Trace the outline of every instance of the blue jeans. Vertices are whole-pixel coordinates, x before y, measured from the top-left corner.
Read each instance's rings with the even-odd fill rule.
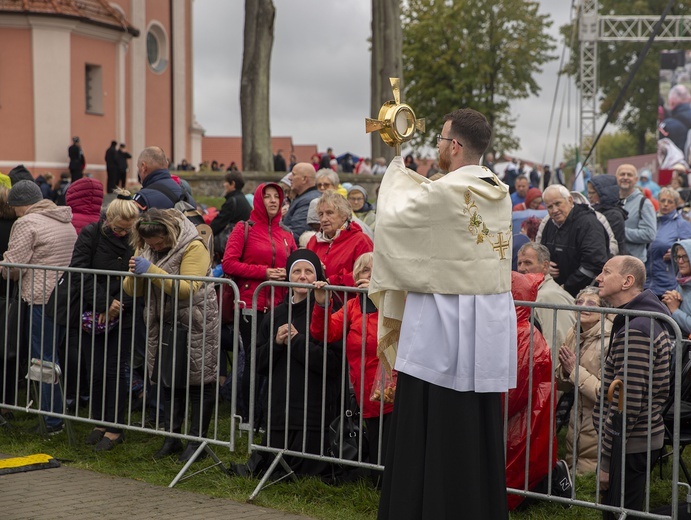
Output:
[[[65,330],[63,326],[54,324],[52,318],[44,313],[44,305],[33,305],[31,316],[31,356],[35,358],[59,364],[57,347],[65,337]],[[59,386],[46,383],[40,383],[40,410],[61,414],[63,410],[63,397]],[[59,426],[63,419],[46,416],[45,420],[46,426],[51,427]],[[53,336],[55,331],[55,339]]]

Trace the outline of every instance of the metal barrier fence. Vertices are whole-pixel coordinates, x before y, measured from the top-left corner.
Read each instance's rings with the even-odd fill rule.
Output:
[[[254,442],[254,436],[250,433],[250,446],[254,453],[274,454],[274,458],[267,464],[261,480],[249,499],[255,498],[281,464],[284,475],[279,480],[296,472],[336,478],[348,473],[348,468],[383,471],[382,455],[387,430],[390,408],[385,404],[383,380],[379,399],[373,407],[368,404],[374,385],[368,381],[367,367],[377,363],[376,354],[367,351],[367,333],[376,335],[376,327],[363,318],[359,326],[352,326],[353,314],[368,316],[361,297],[367,291],[350,287],[326,286],[326,299],[342,303],[339,328],[333,331],[335,324],[329,325],[330,314],[326,311],[320,323],[316,320],[321,337],[310,337],[313,320],[311,308],[315,304],[310,285],[281,282],[263,282],[254,292],[252,311],[256,313],[258,294],[269,289],[273,301],[277,288],[288,288],[288,301],[296,300],[297,291],[306,291],[301,302],[269,310],[258,333],[258,320],[254,320],[251,335],[250,421],[254,421],[255,403],[258,393],[267,407],[263,423],[266,433],[261,443]],[[287,322],[297,328],[296,334],[279,343],[277,332]],[[348,351],[348,339],[353,333],[360,352]],[[359,433],[367,430],[376,433],[368,439]],[[355,399],[364,413],[359,413],[351,398]],[[352,371],[359,367],[359,373],[349,375],[349,363]],[[352,386],[352,379],[359,380],[359,384]]]
[[[292,306],[287,306],[278,318],[271,312],[264,318],[264,331],[253,328],[251,337],[252,399],[262,386],[266,392],[263,399],[269,406],[265,424],[268,434],[259,442],[251,441],[252,451],[273,455],[272,463],[266,468],[261,481],[250,498],[254,498],[276,471],[283,477],[291,474],[294,464],[299,467],[304,459],[337,465],[382,470],[381,459],[375,464],[365,458],[361,438],[356,451],[351,451],[347,457],[331,448],[326,426],[347,412],[347,392],[342,391],[335,410],[327,406],[327,389],[335,377],[343,390],[347,385],[345,344],[336,352],[341,361],[341,370],[329,373],[326,357],[316,358],[322,372],[308,370],[309,358],[281,365],[281,355],[293,360],[295,352],[305,348],[312,339],[296,335],[297,341],[277,345],[276,328],[285,321],[294,321],[290,314]],[[523,421],[518,428],[526,443],[517,450],[523,454],[512,460],[513,468],[506,470],[516,476],[516,465],[522,466],[522,485],[507,489],[513,495],[629,515],[634,512],[622,506],[626,487],[626,473],[624,467],[619,475],[620,492],[611,505],[601,504],[600,475],[596,476],[596,493],[593,501],[577,497],[573,488],[567,497],[562,495],[556,479],[557,467],[551,463],[556,457],[556,421],[558,394],[555,374],[556,360],[549,359],[548,377],[536,373],[535,316],[531,310],[529,344],[519,346],[519,361],[524,356],[525,372],[520,375],[518,385],[525,385],[523,397],[510,391],[504,407],[505,453],[508,459],[517,448],[508,437],[514,432],[514,416],[533,417],[538,413],[547,413],[548,439],[544,453],[531,453],[533,436],[545,433],[531,431],[534,421]],[[556,312],[575,312],[575,364],[573,386],[579,388],[581,375],[580,360],[581,328],[581,312],[597,313],[604,330],[604,316],[615,314],[622,316],[627,330],[631,319],[642,316],[653,325],[657,319],[666,324],[669,330],[675,360],[671,376],[670,397],[664,405],[672,422],[665,444],[671,445],[672,477],[670,484],[673,518],[677,515],[679,471],[679,412],[683,379],[689,369],[687,346],[682,344],[680,328],[668,315],[648,312],[579,306],[539,304],[534,302],[516,302],[517,306],[545,309],[552,312],[556,323]],[[640,518],[671,518],[650,512],[650,493],[651,471],[656,461],[651,459],[653,419],[647,414],[647,474],[642,512],[635,512]],[[256,309],[257,295],[264,289],[289,288],[290,296],[300,285],[277,282],[266,282],[256,289],[253,308]],[[600,372],[604,374],[609,335],[602,333],[598,353]],[[578,441],[571,448],[569,472],[574,482],[580,454]],[[574,394],[572,428],[578,433],[581,418],[575,413],[584,397],[577,390]],[[321,400],[310,419],[308,408],[310,391],[321,392]],[[597,466],[601,464],[604,419],[597,429]],[[533,400],[538,391],[544,400],[545,384],[548,392],[546,408],[541,411]],[[367,335],[367,324],[363,320],[357,333],[363,343],[361,355],[365,356],[365,339]],[[513,399],[526,399],[518,414],[509,415]],[[350,329],[347,314],[337,323],[342,329],[340,336],[346,337]],[[294,387],[291,377],[299,378],[306,386],[312,378],[315,390]],[[332,291],[355,297],[362,290],[328,287]],[[298,316],[303,322],[302,329],[310,330],[312,314]],[[600,409],[606,412],[606,389],[598,393]],[[626,389],[622,398],[627,401],[629,375],[626,367],[622,377]],[[319,432],[319,438],[311,444],[308,440],[310,427]],[[363,369],[359,391],[360,403],[365,399]],[[325,352],[332,348],[325,335],[320,341]],[[649,341],[649,356],[653,357],[655,346],[651,333]],[[648,409],[653,405],[653,390],[649,384]],[[623,406],[623,424],[633,412]],[[383,430],[384,414],[379,415],[378,433]],[[629,358],[628,332],[623,357]],[[535,474],[543,478],[542,486],[535,486]],[[290,412],[298,414],[300,421],[290,421]],[[620,454],[624,461],[626,443],[621,443]],[[377,439],[378,453],[382,450],[382,436]],[[307,293],[306,302],[310,306],[312,295]],[[281,409],[276,420],[274,416],[277,407]],[[364,422],[360,416],[360,432]]]
[[[204,450],[220,465],[212,447],[235,451],[237,430],[244,414],[248,422],[250,462],[260,460],[262,479],[250,498],[254,498],[270,479],[300,473],[314,473],[339,479],[358,472],[376,477],[382,470],[390,407],[383,400],[371,402],[373,362],[367,351],[367,338],[376,332],[366,318],[354,323],[357,314],[366,315],[360,289],[326,286],[327,295],[341,298],[345,311],[336,331],[329,321],[331,314],[324,310],[320,324],[314,324],[311,286],[281,282],[266,282],[257,287],[251,308],[240,302],[238,287],[229,280],[217,278],[147,275],[81,269],[2,264],[0,269],[19,269],[17,284],[33,288],[56,280],[60,285],[49,305],[29,305],[24,314],[16,315],[11,283],[4,288],[5,311],[0,310],[0,333],[5,347],[1,360],[0,408],[36,414],[46,421],[77,421],[101,427],[142,432],[195,443],[196,451],[170,485],[174,485]],[[517,302],[520,306],[545,309],[556,312],[591,312],[599,314],[602,325],[607,314],[621,314],[627,328],[630,320],[639,316],[667,323],[675,346],[671,396],[665,405],[669,420],[666,444],[672,446],[671,516],[649,513],[651,472],[655,461],[648,455],[644,512],[636,515],[646,518],[677,518],[681,431],[680,406],[691,384],[691,363],[678,326],[666,315],[624,310]],[[521,462],[523,484],[508,489],[514,495],[632,515],[622,505],[603,506],[599,490],[591,502],[575,495],[559,496],[552,479],[555,444],[550,441],[544,459],[536,459],[530,444],[533,422],[525,423],[525,444]],[[179,335],[187,335],[184,347],[185,369],[179,374],[168,368],[169,383],[155,354]],[[535,371],[535,313],[531,313],[526,377],[528,393],[523,412],[530,418],[537,412],[532,390],[540,382]],[[98,320],[83,313],[107,307],[97,296],[104,290],[120,303],[113,328],[99,326]],[[549,438],[556,438],[557,387],[555,358],[547,383]],[[220,334],[223,298],[210,297],[212,291],[233,290],[233,332],[227,335]],[[289,301],[304,299],[275,309],[257,309],[258,293],[268,290],[272,299],[287,289]],[[542,465],[547,487],[539,493],[529,484],[537,463]],[[507,451],[509,447],[511,394],[503,416]],[[608,335],[602,334],[599,351],[600,370],[604,372]],[[221,385],[220,377],[228,363],[225,352],[232,356],[230,385]],[[571,450],[570,474],[574,477],[580,456],[576,441]],[[278,327],[291,322],[298,329],[277,342]],[[239,365],[243,350],[249,352],[249,381]],[[230,395],[230,418],[218,411],[223,395]],[[647,418],[647,451],[651,452],[652,422]],[[576,313],[576,345],[581,345],[580,316]],[[572,410],[578,410],[583,396],[576,390]],[[597,431],[598,454],[604,433],[602,422]],[[576,367],[572,383],[578,390],[581,374]],[[578,432],[582,418],[574,414],[572,426]],[[605,391],[600,391],[599,407],[605,409]],[[87,392],[88,405],[79,401],[80,392]],[[64,385],[46,384],[57,375]],[[310,338],[309,329],[321,330],[319,337]],[[358,413],[351,396],[357,401],[365,413]],[[246,393],[241,387],[242,376],[249,385]],[[57,370],[44,362],[59,361]],[[577,368],[582,351],[575,349]],[[243,330],[249,340],[241,348]],[[131,300],[123,286],[133,288]],[[200,299],[193,298],[200,291],[208,297]],[[652,355],[655,343],[649,338],[649,348]],[[625,425],[630,411],[622,411]],[[626,484],[623,472],[619,483]]]
[[[5,348],[2,356],[0,396],[3,409],[40,415],[39,431],[50,433],[66,426],[72,443],[71,420],[109,429],[145,432],[180,441],[186,440],[195,450],[171,485],[175,485],[193,462],[206,450],[217,466],[222,464],[210,446],[235,450],[237,382],[232,376],[230,421],[218,414],[223,388],[219,381],[217,367],[227,366],[225,350],[238,357],[238,337],[221,338],[219,323],[224,298],[216,298],[216,292],[233,291],[234,315],[237,322],[239,313],[237,286],[228,279],[150,274],[142,275],[113,271],[35,266],[3,263],[1,267],[6,276],[9,268],[18,273],[18,280],[5,285],[0,298],[5,307],[0,319],[1,334]],[[49,301],[44,301],[39,295],[45,286],[56,286]],[[108,323],[93,310],[113,309],[112,321]],[[29,303],[21,303],[21,286]],[[158,352],[170,352],[173,357],[159,356]],[[174,451],[179,451],[180,444],[173,444]],[[131,289],[129,295],[124,288],[128,283]]]
[[[678,325],[670,316],[661,313],[597,307],[541,304],[533,302],[516,302],[517,306],[531,307],[528,382],[530,388],[541,382],[535,381],[533,367],[535,345],[533,332],[536,327],[535,309],[549,310],[553,321],[554,338],[556,337],[557,312],[574,312],[577,319],[573,329],[575,333],[576,359],[572,380],[574,391],[572,412],[568,418],[575,433],[571,453],[567,454],[572,460],[569,473],[575,476],[581,448],[576,437],[580,429],[579,401],[588,399],[581,388],[581,378],[589,375],[581,365],[581,339],[587,335],[587,330],[581,331],[581,312],[599,314],[597,329],[600,337],[597,342],[598,378],[604,377],[606,360],[610,345],[610,331],[605,332],[605,318],[616,316],[622,317],[625,333],[623,387],[618,398],[625,400],[622,412],[624,426],[628,424],[629,415],[636,413],[628,408],[629,379],[634,377],[629,373],[629,324],[632,319],[640,317],[650,321],[650,335],[647,339],[649,359],[654,358],[655,344],[653,334],[655,321],[662,322],[667,329],[672,343],[672,364],[670,376],[670,393],[662,407],[665,428],[663,452],[668,445],[672,448],[671,453],[663,455],[670,458],[672,477],[670,481],[671,515],[650,513],[650,487],[652,471],[657,461],[651,459],[652,445],[652,413],[644,413],[646,432],[645,488],[642,511],[634,511],[623,506],[626,489],[626,469],[623,463],[626,456],[626,442],[621,442],[618,454],[614,448],[612,454],[612,465],[616,459],[622,460],[622,468],[618,478],[609,483],[612,488],[619,487],[619,491],[613,500],[614,505],[602,504],[603,494],[601,490],[600,473],[596,472],[596,488],[594,501],[590,502],[576,498],[574,489],[570,499],[557,496],[548,496],[550,501],[591,508],[612,513],[619,517],[635,514],[636,518],[678,518],[678,485],[687,488],[687,498],[691,498],[691,489],[687,483],[679,483],[680,451],[680,411],[682,400],[690,398],[691,366],[689,359],[689,342],[684,341]],[[557,360],[555,356],[549,381],[549,437],[553,439],[557,396],[556,372]],[[603,418],[596,429],[597,468],[602,463],[602,447],[605,422]],[[653,364],[650,363],[646,381],[647,387],[647,411],[653,408]],[[544,499],[545,495],[533,492],[525,485],[521,488],[508,488],[508,492],[535,499]],[[599,408],[606,416],[607,406],[607,388],[601,388],[597,395]],[[550,466],[547,476],[549,487],[548,495],[554,495],[553,480],[554,468]],[[526,451],[525,482],[528,482],[530,451],[529,444]],[[533,412],[532,393],[528,395],[527,415],[531,416]],[[552,446],[550,442],[547,460],[552,461]],[[555,352],[554,346],[545,337],[550,351]],[[505,427],[510,419],[505,411]],[[530,425],[526,436],[530,438]],[[519,343],[519,365],[521,347]]]

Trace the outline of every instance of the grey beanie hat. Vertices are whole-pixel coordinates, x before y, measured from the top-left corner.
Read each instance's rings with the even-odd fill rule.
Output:
[[[7,203],[10,206],[26,206],[31,205],[43,200],[42,192],[35,182],[27,180],[21,180],[12,186],[9,192]]]
[[[365,188],[359,185],[353,185],[348,192],[348,196],[351,192],[356,191],[361,192],[367,202],[368,194]]]

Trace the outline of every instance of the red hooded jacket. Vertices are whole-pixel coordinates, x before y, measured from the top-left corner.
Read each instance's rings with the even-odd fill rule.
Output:
[[[72,209],[72,223],[78,235],[82,228],[88,224],[99,221],[104,196],[102,183],[94,178],[83,177],[72,183],[67,190],[65,197],[66,205]]]
[[[267,280],[266,271],[270,268],[285,268],[288,256],[297,249],[292,233],[280,227],[281,214],[280,209],[277,215],[270,220],[263,201],[264,191],[267,187],[273,187],[277,189],[280,197],[279,208],[283,205],[283,192],[279,185],[274,183],[265,183],[258,186],[254,195],[254,207],[250,215],[250,225],[246,242],[244,237],[245,229],[244,222],[238,222],[234,227],[229,237],[222,262],[223,271],[233,279],[238,286],[240,293],[240,300],[245,302],[247,307],[251,307],[255,290],[263,282]],[[285,287],[275,287],[274,302],[270,302],[271,288],[267,287],[258,294],[257,310],[270,309],[282,301],[287,291]]]
[[[327,343],[342,341],[344,322],[347,318],[346,355],[349,366],[350,380],[353,386],[357,401],[364,419],[380,416],[380,402],[371,401],[370,397],[379,362],[377,355],[377,335],[378,315],[377,311],[366,313],[366,337],[364,357],[364,396],[361,402],[361,375],[363,354],[362,349],[363,319],[361,298],[356,293],[349,293],[348,304],[329,316]],[[316,304],[313,310],[310,333],[315,340],[322,341],[324,336],[324,317],[326,309]],[[393,411],[393,404],[385,404],[383,408],[384,415]]]
[[[550,348],[542,335],[537,329],[533,329],[532,340],[533,353],[531,358],[531,340],[530,307],[516,307],[518,340],[517,349],[517,387],[508,392],[508,415],[506,465],[506,479],[507,487],[525,490],[526,446],[530,441],[530,459],[528,465],[528,490],[532,489],[548,474],[549,470],[555,466],[557,458],[556,425],[554,418],[556,410],[552,410],[552,421],[550,421],[552,362]],[[512,275],[512,295],[515,301],[536,301],[538,288],[545,277],[541,274],[522,275],[514,271]],[[509,509],[513,510],[524,500],[523,496],[508,494]],[[529,417],[532,418],[530,428],[530,440],[527,439]],[[528,399],[531,398],[531,415],[528,415]],[[530,370],[532,364],[532,389],[530,385]],[[549,458],[550,444],[553,457]],[[549,436],[551,424],[553,435]]]

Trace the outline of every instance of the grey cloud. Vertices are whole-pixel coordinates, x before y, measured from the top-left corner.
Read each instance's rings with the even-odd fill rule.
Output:
[[[271,126],[273,135],[292,135],[296,144],[317,144],[321,151],[331,145],[337,152],[348,151],[359,154],[369,155],[370,139],[364,132],[364,118],[369,115],[369,45],[371,10],[371,0],[326,1],[322,0],[273,0],[276,7],[275,33],[271,71]],[[239,87],[242,59],[244,0],[194,0],[194,99],[196,116],[209,135],[240,135]],[[557,61],[547,65],[539,80],[543,88],[539,96],[515,103],[513,109],[517,122],[516,131],[521,140],[521,150],[516,152],[525,158],[541,161],[544,153],[545,136],[556,79]],[[570,3],[541,0],[542,11],[550,14],[555,22],[550,30],[556,37],[560,26],[568,22]],[[573,143],[573,126],[576,113],[572,107],[572,129],[562,130],[562,139]],[[572,106],[577,96],[574,88],[571,94]]]

